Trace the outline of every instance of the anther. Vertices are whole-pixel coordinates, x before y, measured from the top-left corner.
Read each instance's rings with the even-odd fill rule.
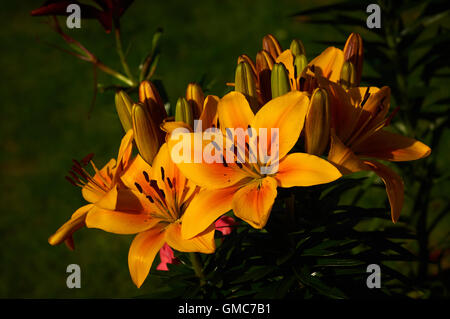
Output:
[[[145,179],[148,184],[149,181],[149,176],[147,172],[145,171],[143,171],[143,174]]]
[[[135,185],[139,192],[142,193],[143,192],[142,188],[139,183],[135,182]]]

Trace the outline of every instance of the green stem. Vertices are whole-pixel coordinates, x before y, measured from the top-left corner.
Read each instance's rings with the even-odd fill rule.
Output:
[[[121,81],[129,86],[133,86],[135,85],[134,81],[130,80],[129,78],[118,72],[112,69],[101,62],[97,60],[97,61],[93,63],[101,70],[106,73],[112,76]]]
[[[123,51],[122,41],[121,37],[120,30],[117,26],[115,29],[116,49],[120,59],[123,68],[125,73],[132,82],[132,86],[134,86],[135,82],[135,80],[126,61],[125,55]]]
[[[199,278],[200,282],[200,286],[201,286],[205,285],[206,281],[205,274],[204,276],[202,262],[199,255],[196,253],[189,253],[190,259],[196,275]]]

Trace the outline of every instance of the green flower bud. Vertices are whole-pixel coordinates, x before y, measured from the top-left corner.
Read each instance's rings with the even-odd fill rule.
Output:
[[[177,101],[176,105],[175,114],[175,121],[178,122],[183,122],[190,125],[193,129],[194,125],[194,122],[193,111],[190,103],[184,97],[180,97]]]
[[[186,90],[186,100],[192,105],[193,117],[198,119],[200,116],[203,110],[204,98],[204,94],[199,84],[195,83],[189,83]]]
[[[305,55],[305,49],[303,44],[302,41],[298,40],[299,39],[295,39],[291,42],[290,49],[290,50],[294,56],[294,57],[298,55]]]
[[[352,62],[346,61],[343,65],[341,71],[339,84],[345,89],[348,89],[356,86],[356,75],[355,68]]]
[[[282,63],[275,63],[272,70],[271,77],[271,85],[272,99],[273,99],[286,93],[290,91],[290,87],[288,73],[285,67]]]
[[[330,135],[330,124],[331,118],[327,91],[323,89],[317,88],[312,94],[305,122],[305,147],[307,153],[319,156],[324,153],[329,143]]]
[[[120,121],[125,132],[132,128],[132,124],[131,113],[133,102],[126,92],[121,90],[122,91],[117,92],[115,96],[115,102],[116,108]]]
[[[300,76],[306,67],[308,63],[307,59],[305,55],[301,54],[302,55],[296,55],[294,58],[295,77],[296,78]]]
[[[361,79],[363,64],[363,41],[360,35],[356,33],[352,33],[348,38],[344,47],[344,60],[352,63],[355,69],[355,87],[359,85]]]
[[[257,99],[256,80],[251,65],[248,63],[243,61],[238,64],[236,68],[235,79],[235,91],[239,92],[245,95],[253,111],[257,111],[258,107],[259,107]]]
[[[147,163],[152,164],[153,160],[157,153],[161,145],[159,124],[154,122],[151,117],[147,106],[142,103],[138,103],[133,105],[132,112],[132,117],[134,134],[134,138],[140,155]],[[151,100],[147,103],[153,104],[156,103]]]

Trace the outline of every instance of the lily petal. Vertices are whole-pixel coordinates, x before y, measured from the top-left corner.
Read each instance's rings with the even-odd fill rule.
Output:
[[[431,149],[426,145],[414,139],[394,133],[383,130],[381,130],[376,132],[371,136],[365,139],[364,142],[354,146],[353,148],[355,153],[361,156],[367,157],[371,157],[384,160],[395,161],[410,161],[420,159],[426,157],[431,154]]]
[[[181,233],[181,223],[171,223],[165,231],[165,238],[168,245],[174,249],[183,252],[199,252],[207,254],[215,252],[215,247],[214,234],[215,228],[213,224],[209,226],[206,230],[194,237],[190,239],[184,239]]]
[[[349,174],[360,171],[369,169],[359,158],[359,157],[355,155],[351,149],[344,145],[340,139],[336,135],[332,130],[331,137],[331,144],[329,153],[328,157],[328,161],[332,163],[339,169],[342,174]]]
[[[202,123],[203,130],[214,126],[217,127],[217,121],[218,115],[217,111],[218,107],[219,99],[217,96],[209,95],[205,98],[202,114],[201,114],[199,119],[200,121],[201,119]]]
[[[133,281],[138,288],[140,288],[147,276],[157,253],[165,243],[165,238],[164,233],[161,228],[157,227],[138,234],[134,239],[130,247],[128,258],[128,262],[130,274]]]
[[[207,145],[212,142],[202,139],[202,134],[196,133],[183,133],[177,136],[182,139],[170,138],[168,144],[172,159],[178,157],[177,151],[180,143],[183,143],[182,146],[183,151],[190,147],[189,159],[186,162],[184,159],[176,160],[178,168],[185,177],[200,186],[211,189],[218,189],[231,186],[248,177],[248,175],[244,170],[240,170],[235,163],[215,163],[217,162],[207,163],[203,158],[203,151]],[[225,137],[222,142],[218,141],[213,141],[222,148],[226,147]],[[184,145],[185,141],[189,146]],[[198,156],[198,162],[195,161]],[[223,151],[217,151],[223,153]]]
[[[247,128],[254,116],[253,112],[248,102],[243,94],[239,92],[234,91],[227,94],[221,99],[219,100],[217,108],[220,125],[223,129],[228,128],[240,128],[247,129]]]
[[[199,192],[192,200],[186,210],[182,218],[182,227],[181,229],[183,238],[189,239],[197,235],[206,229],[218,218],[232,209],[232,199],[237,190],[235,186],[222,189],[214,190],[209,190],[205,189]]]
[[[404,198],[404,186],[402,178],[394,171],[390,168],[378,162],[374,161],[364,161],[370,168],[372,170],[382,179],[385,184],[387,193],[391,208],[391,217],[393,222],[396,223],[398,220],[402,209]]]
[[[111,159],[103,168],[96,172],[93,178],[95,182],[103,186],[108,187],[104,182],[112,183],[112,177],[116,169],[116,165],[117,163],[115,159]],[[105,195],[104,191],[100,191],[97,187],[93,188],[85,186],[82,189],[82,195],[85,200],[91,203],[95,203],[99,200]]]
[[[340,78],[340,74],[344,60],[344,55],[343,51],[334,47],[330,47],[325,50],[318,56],[311,61],[308,65],[310,67],[314,65],[314,72],[317,74],[319,71],[319,74],[333,82],[337,82]]]
[[[150,187],[146,178],[146,173],[149,178],[152,170],[152,168],[138,153],[135,158],[131,161],[127,169],[121,177],[123,184],[128,188],[132,189],[136,189],[136,183],[140,185],[144,193],[149,193],[147,191]]]
[[[175,121],[171,120],[172,121],[166,120],[165,119],[161,125],[161,130],[162,130],[167,133],[166,138],[166,142],[168,138],[173,131],[178,128],[183,128],[188,130],[189,131],[193,131],[193,128],[188,124],[184,122],[179,121]]]
[[[100,200],[95,204],[97,207],[110,210],[116,210],[120,211],[124,210],[131,211],[141,211],[149,207],[148,201],[136,190],[120,187],[116,185]],[[136,185],[132,188],[136,189]]]
[[[268,129],[279,128],[279,159],[283,158],[292,148],[296,143],[303,128],[304,122],[308,108],[309,103],[309,99],[305,93],[297,91],[291,91],[291,92],[271,100],[262,107],[255,116],[250,126],[258,131],[260,128],[268,130],[267,135],[268,140],[267,145],[271,145],[271,135]]]
[[[118,154],[117,160],[117,164],[118,166],[114,175],[116,179],[127,167],[132,153],[132,150],[134,134],[133,130],[130,129],[122,139]]]
[[[53,235],[49,237],[48,241],[50,245],[57,245],[61,243],[71,237],[74,232],[79,229],[85,225],[85,216],[94,206],[93,204],[89,204],[79,208],[66,223],[63,224]]]
[[[346,141],[351,135],[353,131],[360,111],[357,107],[358,104],[352,104],[352,95],[348,93],[338,84],[321,77],[316,77],[320,87],[325,89],[327,91],[331,108],[332,127],[335,128],[337,136],[343,141]],[[351,89],[356,93],[358,89]]]
[[[271,177],[267,177],[260,180],[256,180],[239,189],[234,196],[232,202],[234,214],[248,223],[253,227],[257,229],[262,229],[266,224],[268,219],[277,194],[277,181]]]
[[[120,211],[104,209],[96,206],[94,206],[86,217],[86,226],[89,228],[97,228],[109,232],[119,234],[134,234],[145,231],[154,226],[159,220],[150,216],[147,212],[125,211]]]
[[[341,177],[342,175],[336,167],[329,162],[317,156],[304,153],[293,153],[286,156],[280,163],[278,172],[275,177],[281,187],[305,186],[309,186],[327,183],[331,182]]]
[[[276,63],[282,63],[286,68],[288,72],[289,79],[291,88],[292,90],[296,90],[298,89],[296,83],[297,83],[295,75],[294,62],[294,58],[292,53],[290,49],[288,49],[284,51],[276,58]],[[299,76],[298,74],[297,77]]]

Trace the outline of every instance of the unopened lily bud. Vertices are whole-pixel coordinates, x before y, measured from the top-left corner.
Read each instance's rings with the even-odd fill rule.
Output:
[[[274,60],[281,54],[282,50],[280,45],[276,38],[273,35],[269,34],[265,36],[264,37],[262,41],[262,46],[265,51],[266,51],[271,55]]]
[[[250,64],[246,62],[241,62],[236,66],[235,81],[235,91],[241,93],[245,95],[251,107],[254,112],[258,107],[256,86],[256,80]]]
[[[330,135],[330,124],[331,118],[327,91],[323,89],[317,88],[313,93],[311,97],[307,115],[305,121],[305,144],[306,152],[318,156],[324,153],[329,143]]]
[[[121,90],[122,91],[117,92],[115,96],[115,102],[116,108],[120,121],[125,132],[132,128],[132,123],[131,114],[133,102],[126,92]]]
[[[249,64],[252,70],[254,76],[257,77],[257,73],[255,64],[251,58],[248,55],[244,54],[242,56],[241,54],[238,58],[237,64],[242,63],[240,62],[245,62]]]
[[[200,86],[196,83],[189,83],[186,90],[186,100],[191,104],[193,112],[193,117],[195,118],[199,118],[203,110],[204,98],[204,94]]]
[[[167,117],[167,113],[164,107],[163,101],[157,89],[153,83],[149,81],[142,81],[139,87],[139,101],[144,104],[148,106],[151,113],[151,117],[157,122],[161,122]],[[151,100],[154,103],[150,103]]]
[[[184,97],[180,97],[177,101],[176,105],[175,114],[175,121],[178,122],[183,122],[190,125],[192,129],[194,126],[194,122],[193,111],[191,105]]]
[[[306,67],[308,63],[306,56],[303,54],[299,54],[301,55],[296,55],[294,58],[294,64],[295,74],[295,78],[299,77],[302,73],[303,71]]]
[[[262,50],[257,53],[256,58],[256,73],[260,73],[262,70],[266,70],[267,69],[272,70],[275,61],[272,57],[267,51],[263,50]]]
[[[275,63],[272,70],[271,75],[271,87],[272,99],[273,99],[286,93],[290,91],[290,87],[288,73],[285,67],[282,63]]]
[[[155,123],[152,119],[146,105],[141,103],[133,104],[132,112],[132,116],[134,135],[135,142],[139,152],[141,156],[147,163],[152,164],[153,160],[157,153],[161,144],[159,131],[161,131],[159,127],[160,123]],[[148,103],[154,103],[152,100]]]
[[[294,57],[300,55],[304,55],[306,54],[304,46],[302,42],[303,41],[297,40],[299,39],[295,39],[291,42],[290,49],[290,50],[294,56]]]
[[[352,63],[354,67],[355,71],[355,86],[359,86],[361,79],[362,70],[363,66],[363,43],[362,39],[360,35],[356,33],[352,33],[348,38],[344,47],[344,60]]]
[[[259,86],[261,96],[264,103],[268,102],[272,98],[271,91],[271,71],[273,67],[274,61],[270,54],[266,50],[262,50],[256,54],[256,69]]]
[[[345,89],[348,89],[356,86],[356,75],[355,68],[352,62],[346,61],[343,65],[341,71],[339,84]]]

